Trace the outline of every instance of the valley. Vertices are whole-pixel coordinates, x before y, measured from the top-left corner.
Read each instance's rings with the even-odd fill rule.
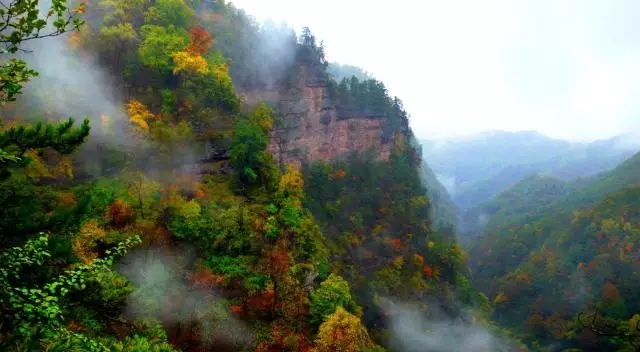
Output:
[[[329,62],[325,46],[307,26],[298,32],[286,26],[259,22],[232,3],[221,0],[129,0],[71,1],[53,0],[49,3],[10,1],[0,11],[0,42],[6,47],[0,67],[0,297],[0,349],[7,351],[173,352],[182,351],[400,352],[633,351],[640,347],[640,302],[638,280],[640,265],[640,147],[630,135],[584,143],[549,138],[537,132],[492,131],[442,142],[421,139],[413,129],[416,119],[382,81],[353,63]]]

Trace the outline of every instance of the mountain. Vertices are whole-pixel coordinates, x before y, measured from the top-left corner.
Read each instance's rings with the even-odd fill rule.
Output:
[[[456,350],[508,351],[508,346],[495,338],[501,330],[486,319],[487,299],[470,284],[470,272],[454,232],[440,223],[452,217],[450,200],[424,162],[401,99],[390,95],[383,82],[369,77],[355,77],[353,67],[329,65],[323,47],[307,27],[298,36],[292,29],[259,24],[226,1],[157,0],[149,1],[107,0],[82,3],[68,10],[64,1],[54,0],[41,17],[37,2],[8,1],[0,26],[21,28],[5,36],[7,64],[3,66],[0,94],[3,116],[0,133],[0,349],[8,351],[36,350],[81,351],[354,351],[415,350],[414,341],[433,338],[424,331],[421,321],[433,321],[490,336],[481,343],[450,340]],[[38,38],[44,19],[60,17],[48,26],[53,34]],[[59,121],[58,116],[88,116],[79,126],[73,119]],[[406,321],[411,321],[412,340],[406,340]]]
[[[588,143],[575,143],[550,138],[536,132],[527,131],[521,132],[492,131],[444,142],[423,142],[423,154],[425,159],[431,166],[438,177],[444,184],[454,183],[448,188],[457,206],[464,212],[494,196],[507,187],[516,183],[519,179],[532,174],[544,173],[565,180],[592,175],[611,169],[638,150],[638,145],[631,142],[630,138],[624,136]]]
[[[640,152],[611,170],[586,179],[569,182],[548,176],[538,175],[527,177],[489,201],[477,206],[468,212],[469,221],[483,220],[483,230],[478,237],[471,240],[469,252],[474,284],[495,302],[493,317],[505,326],[510,326],[529,346],[560,345],[564,348],[588,349],[595,345],[599,349],[615,350],[628,347],[633,341],[624,329],[635,324],[640,310],[638,293],[638,267],[640,263],[636,249],[640,244]],[[589,337],[589,326],[585,319],[595,323],[603,337]]]
[[[479,205],[468,211],[465,216],[468,231],[477,233],[498,232],[507,225],[534,221],[562,213],[569,213],[574,209],[591,206],[608,196],[623,188],[635,185],[640,183],[640,154],[639,152],[610,171],[584,178],[566,181],[550,176],[534,175],[523,179],[511,187],[506,189],[490,200]]]

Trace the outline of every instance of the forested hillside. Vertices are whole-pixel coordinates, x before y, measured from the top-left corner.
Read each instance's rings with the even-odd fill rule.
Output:
[[[470,257],[474,284],[494,302],[493,318],[505,326],[513,327],[531,347],[552,346],[551,350],[592,351],[612,350],[633,351],[640,345],[639,318],[638,254],[640,223],[639,213],[640,205],[640,154],[636,154],[611,171],[586,180],[567,182],[552,178],[539,176],[527,178],[471,212],[487,217],[483,234],[473,242]]]
[[[489,200],[506,188],[512,186],[521,179],[531,175],[541,173],[553,176],[565,181],[596,174],[610,170],[639,150],[640,145],[631,143],[623,143],[623,139],[615,137],[610,139],[588,143],[576,143],[549,138],[536,132],[509,132],[497,131],[456,139],[441,143],[423,141],[423,151],[424,157],[439,178],[448,188],[454,201],[463,213],[481,203]]]
[[[451,231],[434,229],[430,201],[420,177],[421,158],[401,100],[389,95],[383,83],[367,77],[346,77],[336,82],[329,74],[323,48],[307,28],[299,37],[289,29],[261,26],[224,1],[154,0],[107,0],[76,3],[68,8],[65,1],[52,0],[51,8],[37,8],[38,2],[12,1],[0,10],[3,29],[0,40],[7,48],[0,71],[3,113],[0,129],[0,282],[0,348],[4,351],[378,351],[451,350],[493,351],[511,348],[488,331],[500,332],[479,313],[468,314],[477,305],[487,308],[486,298],[471,286],[465,256]],[[400,308],[407,305],[418,318],[438,322],[439,329],[432,333]]]

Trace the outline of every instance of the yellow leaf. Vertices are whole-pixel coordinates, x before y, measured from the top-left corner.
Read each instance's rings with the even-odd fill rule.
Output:
[[[208,63],[202,56],[198,54],[194,54],[184,51],[173,53],[172,57],[174,65],[173,73],[176,74],[183,71],[189,71],[201,74],[206,74],[208,71]]]
[[[146,120],[151,119],[155,117],[148,109],[144,104],[137,100],[134,99],[129,101],[126,106],[129,117],[129,121],[135,126],[144,130],[148,130],[149,126]]]

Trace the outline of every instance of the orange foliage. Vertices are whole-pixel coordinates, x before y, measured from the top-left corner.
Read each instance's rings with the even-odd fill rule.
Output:
[[[140,234],[142,238],[144,245],[166,245],[172,243],[172,236],[170,232],[165,228],[157,225],[155,221],[146,220],[144,221],[139,221],[135,223],[135,232]]]
[[[610,302],[615,302],[619,300],[620,300],[621,296],[619,291],[617,287],[612,283],[611,282],[607,282],[604,287],[603,290],[603,299]]]
[[[330,175],[331,180],[332,179],[341,179],[345,177],[346,175],[346,171],[342,169],[339,169],[335,171]]]
[[[245,308],[241,305],[232,305],[231,307],[230,305],[230,310],[235,314],[239,314],[243,313],[244,309]]]
[[[545,322],[545,328],[551,333],[554,338],[559,339],[563,337],[566,329],[568,325],[568,321],[564,320],[557,312],[547,318]]]
[[[275,296],[273,285],[269,285],[262,294],[255,295],[250,297],[246,299],[245,305],[250,315],[262,314],[269,313],[274,304]]]
[[[65,192],[63,191],[58,193],[58,205],[66,207],[70,207],[74,205],[76,201],[74,193],[70,192]]]
[[[627,243],[624,248],[625,252],[629,253],[633,251],[634,243]]]
[[[189,282],[194,288],[210,290],[217,286],[221,285],[224,281],[224,276],[215,274],[209,269],[205,267],[202,267],[189,275]]]
[[[352,238],[351,239],[350,243],[353,248],[357,247],[360,243],[359,239],[358,239],[354,237]]]
[[[426,276],[431,277],[433,276],[433,268],[427,264],[426,266],[425,264],[423,271]]]
[[[289,252],[283,249],[276,249],[271,252],[269,256],[269,268],[272,273],[278,273],[282,274],[287,273],[290,269],[291,260]]]
[[[147,107],[139,101],[134,99],[129,101],[126,105],[127,110],[129,117],[129,121],[136,126],[144,130],[148,130],[149,126],[147,120],[155,118],[155,115],[149,111]]]
[[[522,272],[517,273],[515,278],[517,283],[522,284],[531,285],[533,284],[533,280],[530,274],[526,272],[520,271]]]
[[[189,31],[191,43],[187,48],[186,51],[194,55],[203,55],[209,52],[210,47],[213,45],[213,39],[209,33],[202,26],[196,26],[192,28]]]
[[[401,244],[402,244],[400,239],[395,238],[390,241],[391,245],[394,250],[399,250],[401,248]]]
[[[528,323],[529,327],[534,328],[542,327],[545,324],[544,319],[540,314],[536,313],[533,313],[528,319]]]
[[[424,257],[421,255],[417,253],[414,253],[413,256],[413,260],[415,265],[422,265],[424,262]]]
[[[263,228],[264,224],[263,218],[259,217],[256,217],[253,222],[253,228],[255,231],[259,231]]]
[[[133,208],[129,204],[122,200],[117,200],[108,206],[106,216],[109,223],[113,226],[119,228],[123,227],[131,223],[134,219]]]
[[[72,249],[74,253],[79,258],[86,264],[90,263],[97,258],[98,254],[97,245],[97,241],[105,238],[106,234],[105,230],[100,227],[95,219],[88,220],[81,227],[77,235],[73,238],[72,245]]]

